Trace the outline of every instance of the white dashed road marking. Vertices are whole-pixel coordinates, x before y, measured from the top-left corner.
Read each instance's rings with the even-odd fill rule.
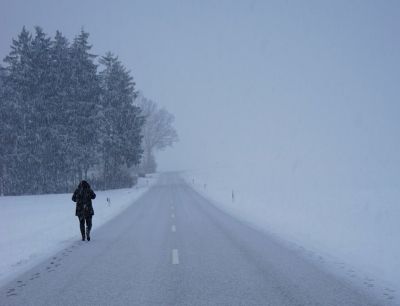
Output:
[[[171,230],[172,232],[176,232],[176,226],[174,225],[172,225]]]
[[[171,214],[171,218],[175,218],[175,214]]]
[[[172,252],[172,264],[176,265],[179,264],[179,256],[178,251],[177,249],[173,249]]]

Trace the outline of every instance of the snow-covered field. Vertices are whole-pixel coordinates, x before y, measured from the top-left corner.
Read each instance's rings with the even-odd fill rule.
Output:
[[[37,264],[47,257],[73,242],[80,239],[79,223],[75,213],[75,203],[71,201],[72,194],[54,194],[50,195],[26,196],[14,196],[0,197],[0,285]],[[93,232],[100,226],[124,210],[143,194],[156,180],[158,176],[154,175],[145,179],[140,179],[137,185],[130,189],[122,189],[106,191],[95,191],[97,196],[93,203],[95,214],[93,218]],[[106,202],[108,197],[111,203]],[[95,240],[95,232],[92,235]]]
[[[222,209],[258,228],[273,234],[299,249],[301,248],[306,256],[348,280],[380,295],[395,296],[400,290],[400,207],[399,203],[400,193],[398,189],[369,188],[354,187],[358,184],[353,184],[346,188],[340,188],[334,184],[329,188],[324,188],[322,184],[310,184],[308,176],[301,176],[298,180],[289,168],[287,172],[284,168],[261,172],[255,167],[226,167],[207,170],[188,171],[183,174],[184,178],[200,192]]]

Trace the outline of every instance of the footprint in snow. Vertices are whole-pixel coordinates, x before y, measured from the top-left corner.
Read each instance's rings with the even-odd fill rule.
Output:
[[[363,282],[365,286],[366,284],[366,286],[371,288],[374,287],[374,284],[371,282],[364,281],[365,282]]]
[[[31,281],[40,277],[40,273],[39,272],[34,274],[33,274],[30,279]]]
[[[27,285],[23,282],[22,281],[18,281],[18,283],[17,287],[21,288]]]

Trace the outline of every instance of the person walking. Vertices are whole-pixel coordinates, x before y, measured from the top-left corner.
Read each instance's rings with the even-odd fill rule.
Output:
[[[72,197],[72,201],[76,202],[76,211],[75,215],[78,217],[80,225],[80,229],[82,237],[83,242],[86,238],[90,242],[90,233],[92,226],[92,217],[94,214],[92,203],[92,199],[96,199],[96,195],[91,188],[88,182],[83,179],[79,184]],[[86,233],[85,230],[85,222],[86,224]]]

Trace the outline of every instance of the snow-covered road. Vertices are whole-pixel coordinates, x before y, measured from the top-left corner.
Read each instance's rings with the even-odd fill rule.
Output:
[[[175,174],[163,174],[155,185],[134,204],[127,208],[123,213],[93,232],[91,242],[77,241],[0,289],[0,305],[287,305],[358,305],[363,306],[383,304],[346,283],[322,271],[295,251],[287,248],[264,233],[259,232],[223,213],[196,192]]]

